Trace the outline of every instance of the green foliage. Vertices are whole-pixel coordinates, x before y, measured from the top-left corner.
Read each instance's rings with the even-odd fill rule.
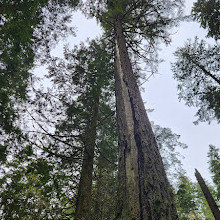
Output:
[[[210,220],[214,220],[214,218],[205,198],[200,187],[198,183],[194,183],[189,180],[186,176],[180,176],[177,188],[176,198],[176,202],[179,218],[182,220],[190,220],[196,219],[201,220],[205,219]],[[211,191],[212,195],[215,195],[215,191],[211,185],[208,185],[210,191]]]
[[[219,149],[212,145],[210,145],[209,148],[208,156],[209,160],[210,170],[212,174],[213,181],[217,189],[217,197],[220,202],[220,156]]]
[[[60,187],[63,183],[64,186],[63,180],[67,178],[62,179],[60,174],[64,175],[60,169],[59,173],[54,173],[54,165],[50,164],[44,159],[38,159],[31,157],[29,161],[28,165],[17,160],[12,163],[8,164],[8,168],[11,168],[9,173],[8,169],[4,176],[0,181],[0,193],[1,199],[0,203],[1,211],[0,215],[1,219],[51,219],[49,218],[57,219],[61,219],[63,214],[62,209],[62,199],[66,192],[61,192],[59,188],[56,188],[54,182],[59,181]]]
[[[119,0],[115,1],[113,0],[109,0],[108,2],[107,0],[108,16],[109,17],[113,18],[114,17],[118,17],[118,18],[123,16],[124,12],[130,1],[129,0],[125,1],[127,0]]]
[[[98,143],[97,143],[95,164],[94,173],[94,179],[93,190],[91,219],[114,219],[116,207],[117,197],[118,184],[117,175],[117,164],[118,154],[117,139],[117,135],[115,127],[116,118],[111,116],[108,120],[99,127],[98,132],[99,136],[101,136],[97,138]],[[108,111],[106,108],[106,114]]]
[[[65,7],[68,1],[38,0],[32,0],[14,1],[5,0],[0,2],[1,5],[0,10],[0,68],[0,124],[2,129],[7,133],[11,132],[15,120],[18,115],[17,105],[27,99],[27,88],[32,75],[30,71],[34,66],[34,61],[43,62],[48,59],[50,51],[59,38],[67,35],[70,31],[66,24],[69,20],[69,16]],[[74,5],[79,1],[71,1]]]
[[[186,177],[182,176],[181,175],[179,181],[178,186],[178,190],[176,196],[177,203],[177,207],[180,219],[186,219],[190,218],[191,214],[193,216],[194,214],[198,209],[197,205],[196,207],[195,194],[195,188],[193,187],[191,182]],[[195,215],[194,217],[196,218]]]
[[[208,35],[209,37],[213,37],[216,40],[220,39],[220,4],[219,0],[197,0],[194,4],[192,11],[192,14],[195,20],[199,21],[201,25],[201,27],[208,29]]]
[[[19,152],[11,148],[7,147],[7,151],[10,152],[6,157],[0,167],[1,178],[0,179],[0,210],[1,208],[0,217],[2,219],[48,219],[52,218],[56,219],[60,219],[62,212],[62,200],[57,196],[63,197],[65,193],[56,188],[54,182],[59,181],[60,185],[66,185],[63,181],[65,175],[60,168],[58,170],[56,165],[51,160],[50,162],[44,158],[38,158],[39,150],[33,152],[30,145],[25,145],[25,143],[20,143],[25,146],[24,149]],[[17,145],[18,150],[21,147]],[[30,151],[32,151],[30,155]]]
[[[100,107],[100,111],[108,102],[110,103],[113,92],[113,85],[114,67],[109,49],[104,41],[91,41],[88,49],[83,43],[80,47],[76,47],[72,50],[68,50],[67,46],[64,50],[64,55],[65,59],[63,60],[56,58],[52,62],[48,76],[54,84],[54,93],[45,95],[39,91],[40,96],[42,96],[46,98],[44,102],[47,102],[50,97],[56,106],[58,105],[58,100],[60,100],[60,104],[63,108],[60,108],[60,114],[65,113],[64,119],[59,121],[59,124],[56,125],[57,132],[62,132],[62,134],[69,136],[71,132],[76,135],[80,134],[81,141],[86,130],[88,122],[91,118],[91,113],[93,106],[94,100],[99,99]],[[51,110],[54,114],[58,114],[59,109],[56,111]],[[56,94],[55,100],[53,100],[54,94]],[[39,103],[39,109],[43,105]]]
[[[220,105],[219,97],[220,93],[220,71],[219,73],[220,65],[220,47],[218,44],[214,46],[207,45],[203,40],[199,42],[197,37],[194,42],[188,41],[184,47],[178,49],[175,54],[177,61],[173,64],[172,69],[174,73],[174,78],[178,80],[179,98],[185,101],[186,105],[190,106],[194,106],[198,108],[198,112],[195,114],[198,118],[197,123],[200,121],[207,121],[209,122],[214,119],[220,122],[220,117],[219,113]]]
[[[29,70],[33,67],[34,55],[32,47],[33,41],[32,37],[34,29],[37,25],[36,14],[40,7],[43,7],[48,1],[28,1],[28,0],[20,2],[16,1],[6,1],[1,1],[0,18],[0,48],[1,52],[0,57],[1,70],[0,81],[0,107],[1,117],[0,119],[2,127],[5,131],[9,132],[12,128],[12,124],[16,114],[14,110],[15,100],[19,102],[20,101],[25,99],[27,91],[26,90],[30,74]]]
[[[7,146],[5,145],[0,145],[0,164],[2,164],[6,162],[7,158]]]
[[[107,1],[107,3],[99,2],[92,5],[92,2],[88,1],[88,5],[90,6],[90,11],[94,12],[93,15],[100,19],[101,23],[109,26],[112,22],[112,25],[116,19],[121,19],[124,24],[125,31],[133,32],[133,34],[142,35],[148,38],[148,37],[157,38],[157,34],[161,32],[161,38],[165,37],[165,30],[169,25],[173,25],[175,22],[173,18],[176,16],[179,16],[183,5],[183,1],[177,1],[173,2],[168,0],[160,1],[161,2],[155,1],[146,2],[139,0],[131,0],[127,1],[123,0],[119,0],[115,1]],[[179,11],[176,14],[175,10]]]
[[[12,158],[18,158],[21,164],[19,167],[15,163],[9,162],[10,156],[6,162],[7,166],[13,171],[7,175],[2,175],[9,178],[13,176],[15,168],[21,177],[25,179],[30,175],[30,181],[29,178],[22,189],[13,189],[13,193],[2,185],[0,190],[3,194],[7,195],[11,194],[11,198],[15,198],[21,194],[26,198],[28,192],[26,188],[32,184],[34,193],[28,194],[31,201],[35,201],[36,207],[41,206],[38,211],[44,213],[47,218],[62,219],[68,218],[73,215],[75,208],[75,203],[82,160],[82,153],[85,141],[88,137],[86,131],[88,124],[91,119],[91,110],[95,99],[100,95],[99,115],[98,122],[96,158],[100,157],[108,163],[111,160],[113,164],[117,161],[117,145],[115,129],[114,109],[112,109],[113,83],[114,67],[111,56],[111,52],[105,42],[93,41],[89,43],[89,47],[82,45],[71,50],[65,47],[64,52],[64,59],[54,58],[49,69],[49,77],[52,83],[52,89],[46,92],[40,89],[33,94],[33,102],[30,102],[32,110],[32,117],[26,115],[25,121],[29,119],[33,121],[34,125],[33,131],[26,136],[27,143],[23,143],[20,147],[15,146],[11,146],[10,151]],[[19,219],[26,218],[36,219],[35,215],[36,213],[31,206],[22,199],[17,201],[20,207],[12,209]],[[110,171],[111,166],[102,165],[102,172],[106,174],[102,181],[105,184],[109,179],[109,184],[114,182],[110,177],[109,173],[112,172],[112,176],[116,179],[116,167]],[[107,198],[103,188],[103,201],[105,201],[105,209],[107,209],[107,205],[113,201],[111,195],[113,191],[109,189],[109,193]],[[2,204],[3,210],[2,216],[9,216],[9,209],[4,209],[5,200]],[[46,196],[45,204],[41,205],[37,201],[44,201]],[[36,195],[38,188],[43,189]],[[27,211],[23,211],[24,206],[28,207]],[[39,215],[38,219],[43,219],[43,215]],[[55,201],[47,204],[46,201]],[[33,183],[31,179],[37,179]],[[2,156],[5,161],[4,152]],[[13,199],[12,203],[16,203]],[[25,172],[22,165],[24,165]]]

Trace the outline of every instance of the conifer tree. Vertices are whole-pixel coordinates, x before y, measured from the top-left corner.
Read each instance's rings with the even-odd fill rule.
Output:
[[[219,219],[220,219],[220,211],[214,199],[205,182],[201,175],[196,168],[195,173],[195,175],[198,182],[204,195],[209,206],[216,220]]]
[[[144,38],[150,42],[147,49],[150,51],[151,46],[154,47],[157,40],[162,39],[167,42],[169,41],[167,29],[176,23],[177,19],[177,15],[182,5],[181,1],[133,1],[118,0],[116,1],[97,1],[94,5],[94,1],[88,1],[90,4],[90,10],[102,24],[105,29],[107,34],[111,35],[115,50],[115,81],[116,101],[119,149],[119,189],[116,219],[165,219],[178,219],[173,196],[172,191],[167,179],[161,157],[155,139],[140,93],[133,70],[129,54],[130,51],[136,51],[137,55],[141,56],[141,52],[137,49]]]
[[[219,124],[220,118],[220,74],[219,70],[220,50],[220,46],[218,41],[220,31],[219,27],[220,15],[220,4],[218,0],[196,0],[192,9],[192,17],[200,23],[201,27],[205,28],[208,32],[207,37],[213,37],[216,41],[214,45],[209,45],[203,40],[200,41],[198,37],[196,37],[193,43],[191,39],[186,43],[184,47],[178,48],[174,55],[176,56],[177,61],[173,65],[174,78],[178,81],[179,98],[185,101],[186,105],[190,106],[194,106],[198,108],[196,115],[198,118],[194,123],[202,122],[206,121],[210,123],[212,120],[216,120]]]

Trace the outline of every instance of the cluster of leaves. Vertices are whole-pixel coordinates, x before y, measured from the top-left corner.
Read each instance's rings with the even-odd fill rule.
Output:
[[[58,160],[49,160],[36,146],[31,144],[31,140],[25,141],[26,140],[14,143],[15,139],[8,142],[9,146],[5,146],[6,150],[4,155],[1,154],[0,169],[0,205],[1,209],[0,216],[1,219],[27,219],[25,218],[34,219],[63,219],[64,210],[63,208],[66,203],[66,194],[71,195],[71,190],[74,186],[77,179],[72,172],[68,172],[68,169],[62,170],[62,163]]]
[[[30,73],[29,74],[29,69],[33,67],[34,56],[32,48],[33,40],[32,42],[32,37],[34,26],[36,26],[36,22],[32,21],[34,16],[39,7],[45,5],[45,1],[36,4],[31,1],[24,1],[22,5],[15,1],[1,1],[0,19],[1,23],[0,26],[1,27],[0,31],[1,35],[0,42],[0,48],[1,52],[0,57],[1,72],[0,89],[0,97],[1,101],[0,105],[1,115],[1,124],[4,130],[9,131],[15,114],[13,108],[14,102],[12,102],[10,97],[14,97],[17,101],[25,99],[26,93],[26,89]]]
[[[192,10],[192,14],[195,20],[199,21],[199,22],[203,28],[208,29],[208,35],[206,36],[213,37],[217,40],[220,39],[220,2],[217,0],[197,0],[199,1],[195,2]]]
[[[132,38],[132,33],[136,38],[139,35],[144,38],[152,38],[154,42],[156,38],[160,38],[167,39],[169,33],[165,30],[170,26],[173,26],[180,18],[182,12],[183,2],[180,0],[174,2],[169,0],[159,1],[151,1],[147,2],[140,0],[131,0],[127,1],[123,0],[115,1],[92,1],[88,0],[86,6],[88,10],[89,7],[89,12],[87,12],[90,16],[94,16],[101,22],[107,33],[114,32],[113,24],[116,20],[120,18],[123,23],[125,32],[131,33],[130,38]],[[157,35],[160,33],[160,36]]]
[[[60,219],[62,215],[63,211],[61,204],[61,201],[55,198],[63,198],[66,192],[61,191],[61,183],[65,176],[65,182],[67,179],[65,173],[63,173],[61,169],[59,173],[53,174],[54,164],[49,164],[46,160],[41,158],[35,159],[34,160],[32,156],[28,161],[22,162],[17,160],[7,164],[6,169],[8,168],[7,173],[6,172],[1,180],[1,188],[0,192],[1,198],[1,211],[0,215],[2,219],[23,219],[28,217],[32,219],[43,219],[47,218]],[[14,167],[14,169],[10,168]]]

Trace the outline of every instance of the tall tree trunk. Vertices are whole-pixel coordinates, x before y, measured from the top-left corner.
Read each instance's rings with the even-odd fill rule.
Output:
[[[116,103],[119,141],[119,194],[118,209],[116,219],[127,220],[173,220],[178,219],[172,191],[167,179],[162,161],[149,120],[147,116],[146,111],[133,72],[126,45],[126,41],[120,19],[115,21],[115,63],[116,67],[115,76]]]
[[[98,105],[99,101],[98,99],[94,102],[93,109],[91,115],[91,119],[88,123],[88,126],[85,133],[84,147],[84,151],[82,167],[79,185],[78,194],[76,205],[75,218],[77,220],[90,220],[91,198],[92,184],[93,162],[94,158],[94,154],[96,135],[96,129],[98,118]]]
[[[214,199],[211,194],[202,177],[200,173],[199,173],[197,169],[195,169],[195,175],[200,186],[204,195],[209,206],[216,220],[220,220],[220,210],[218,208],[217,204],[216,204]]]
[[[100,165],[100,157],[99,155],[98,162],[98,171],[96,177],[97,178],[96,185],[95,203],[94,206],[94,218],[92,219],[96,219],[98,220],[103,218],[101,218],[102,214],[102,209],[103,203],[101,199],[100,200],[101,196],[101,188],[103,175],[102,171],[103,173],[102,167]]]
[[[97,219],[101,219],[99,218],[101,211],[101,205],[102,205],[100,200],[99,199],[99,194],[100,196],[99,192],[100,186],[100,182],[101,181],[97,180],[97,190],[95,195],[95,199],[94,212],[94,218]]]

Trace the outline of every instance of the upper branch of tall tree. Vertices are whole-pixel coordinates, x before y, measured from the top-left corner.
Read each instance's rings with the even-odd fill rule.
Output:
[[[131,53],[137,54],[137,58],[147,58],[143,61],[148,63],[158,61],[156,56],[154,57],[149,55],[145,50],[141,50],[140,46],[143,42],[144,46],[143,48],[151,51],[153,50],[148,48],[156,48],[159,40],[160,40],[166,43],[170,43],[170,28],[178,24],[181,19],[183,19],[182,12],[183,5],[183,1],[181,0],[174,1],[170,0],[161,0],[163,1],[155,0],[151,1],[135,0],[119,0],[115,1],[107,0],[97,0],[95,1],[87,0],[83,12],[88,16],[96,17],[96,18],[101,24],[104,29],[105,33],[109,36],[114,36],[114,24],[116,20],[120,19],[122,24],[126,39],[128,48]],[[156,51],[153,52],[156,54]]]
[[[208,32],[207,36],[212,37],[216,40],[220,39],[220,1],[218,0],[197,0],[197,2],[195,2],[192,10],[192,14],[195,20],[199,21],[201,26],[202,27],[208,30]]]
[[[196,38],[194,42],[188,41],[184,47],[178,49],[175,53],[177,60],[174,64],[172,68],[174,72],[174,78],[178,80],[179,98],[184,100],[188,106],[194,106],[200,108],[196,114],[198,117],[197,123],[199,121],[206,121],[210,122],[211,120],[216,119],[219,123],[220,119],[220,78],[220,46],[217,44],[214,46],[207,45],[204,41],[198,42],[200,41]]]

